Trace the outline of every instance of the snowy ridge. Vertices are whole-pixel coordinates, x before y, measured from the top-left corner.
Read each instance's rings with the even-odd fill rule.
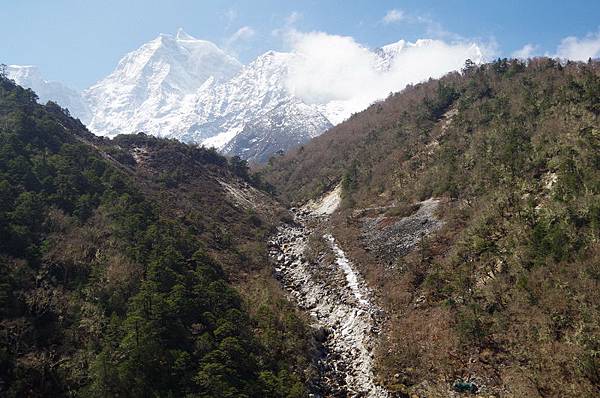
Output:
[[[23,87],[30,88],[35,91],[39,98],[39,103],[45,103],[51,100],[57,103],[64,108],[68,108],[70,112],[73,116],[78,118],[84,123],[88,123],[91,117],[91,113],[89,108],[80,94],[76,91],[58,82],[45,80],[39,70],[36,66],[32,66],[8,65],[6,72],[8,77]]]
[[[328,119],[314,108],[295,99],[290,99],[264,115],[245,124],[243,130],[221,148],[224,153],[235,155],[241,155],[246,159],[261,162],[266,162],[272,154],[282,151],[286,151],[294,147],[299,146],[333,126]]]
[[[162,35],[125,56],[112,74],[87,90],[84,95],[95,114],[88,127],[96,134],[109,136],[140,131],[216,148],[228,153],[263,162],[274,153],[303,143],[333,126],[316,105],[307,105],[289,93],[285,83],[289,65],[295,54],[270,51],[260,56],[246,67],[211,43],[196,39],[180,30],[176,37]]]
[[[42,102],[53,100],[81,119],[94,134],[112,137],[119,134],[142,132],[217,148],[225,153],[260,162],[266,161],[273,154],[299,146],[369,105],[363,99],[322,99],[316,103],[295,93],[292,76],[299,64],[306,60],[305,54],[268,51],[245,66],[211,42],[194,38],[180,29],[176,35],[162,34],[123,57],[113,72],[80,94],[58,83],[45,81],[35,67],[8,67],[9,76],[21,85],[35,89]],[[412,43],[402,40],[371,51],[373,68],[385,75],[403,76],[406,66],[406,54],[426,48],[436,51],[443,47],[438,40],[418,40]],[[476,63],[484,58],[479,48],[474,45],[468,52]],[[423,68],[434,73],[435,67],[424,63]]]
[[[234,138],[230,131],[241,132],[246,123],[256,119],[262,117],[283,103],[290,101],[291,97],[284,87],[284,81],[287,71],[287,65],[292,54],[270,51],[260,56],[254,61],[240,70],[238,74],[228,81],[222,84],[210,84],[198,91],[195,110],[198,120],[182,138],[187,141],[202,142],[206,144],[217,143],[218,149],[230,140],[217,140],[207,141],[205,139],[219,135]]]

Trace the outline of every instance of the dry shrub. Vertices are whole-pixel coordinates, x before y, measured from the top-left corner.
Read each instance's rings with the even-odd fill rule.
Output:
[[[386,212],[386,216],[391,217],[407,217],[413,214],[420,209],[420,205],[417,203],[401,202],[394,207],[390,209]]]
[[[56,209],[52,209],[49,213],[47,222],[47,226],[51,232],[47,239],[47,249],[43,257],[43,261],[53,267],[61,268],[64,281],[67,282],[71,274],[77,275],[77,274],[89,272],[91,263],[97,258],[100,252],[100,248],[106,245],[107,233],[96,221],[96,216],[92,221],[80,227],[73,218],[66,215],[60,210]]]
[[[379,361],[379,367],[383,372],[385,379],[399,381],[406,385],[417,384],[433,376],[448,381],[452,380],[456,375],[461,373],[461,366],[456,350],[458,346],[458,340],[452,328],[453,317],[448,309],[439,307],[420,310],[412,310],[400,316],[394,317],[388,324],[387,338],[381,342],[377,350],[377,357]]]
[[[106,257],[106,280],[109,288],[115,288],[121,286],[130,286],[141,279],[143,274],[143,270],[140,264],[134,262],[125,256],[119,253],[112,253]]]

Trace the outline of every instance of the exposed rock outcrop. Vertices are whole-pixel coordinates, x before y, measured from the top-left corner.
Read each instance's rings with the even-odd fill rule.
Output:
[[[387,217],[383,215],[379,215],[374,217],[364,217],[362,220],[362,238],[366,248],[374,253],[376,257],[389,266],[393,266],[396,262],[398,258],[406,254],[413,248],[426,236],[439,229],[443,224],[434,214],[440,202],[438,199],[431,198],[418,203],[418,209],[415,213],[405,217]]]

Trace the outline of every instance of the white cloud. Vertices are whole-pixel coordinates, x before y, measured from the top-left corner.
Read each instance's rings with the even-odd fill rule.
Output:
[[[473,42],[464,41],[449,43],[439,40],[419,40],[413,43],[401,41],[386,48],[397,53],[389,67],[382,67],[382,60],[379,55],[358,43],[352,37],[332,35],[321,32],[304,33],[293,31],[288,35],[293,51],[299,55],[291,65],[287,84],[291,92],[310,103],[324,103],[332,101],[339,101],[345,104],[345,108],[355,112],[363,109],[375,101],[386,97],[390,92],[399,91],[408,84],[422,81],[432,77],[439,77],[450,71],[460,69],[467,58],[480,62],[485,59],[484,47]]]
[[[248,26],[244,26],[240,28],[230,36],[224,40],[223,47],[225,49],[233,56],[238,56],[239,51],[244,51],[249,44],[248,41],[253,38],[256,34],[255,30]]]
[[[234,33],[226,40],[225,47],[230,47],[235,45],[241,42],[246,41],[252,38],[256,33],[254,29],[248,26],[243,26]]]
[[[555,56],[560,58],[564,58],[576,61],[587,61],[589,57],[594,58],[600,57],[600,32],[595,34],[589,34],[584,38],[580,39],[573,36],[567,37],[562,40],[557,49]]]
[[[244,26],[239,29],[230,37],[229,41],[232,42],[236,42],[242,40],[247,40],[251,38],[256,34],[255,30],[248,26]]]
[[[390,9],[382,19],[383,24],[389,24],[398,22],[403,20],[406,18],[405,14],[402,10],[394,9]]]
[[[295,31],[295,24],[303,18],[303,14],[296,11],[294,11],[283,19],[283,26],[272,30],[271,33],[272,36],[282,38],[286,38],[290,32]]]
[[[526,44],[521,48],[515,51],[511,54],[513,58],[526,59],[530,58],[538,51],[539,47],[536,45],[528,43],[529,44]]]

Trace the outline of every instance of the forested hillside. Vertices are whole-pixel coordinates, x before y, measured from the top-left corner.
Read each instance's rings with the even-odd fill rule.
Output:
[[[359,261],[390,316],[379,346],[379,371],[387,386],[400,394],[418,393],[423,396],[447,396],[449,386],[457,379],[470,380],[495,396],[560,397],[595,397],[600,392],[600,62],[574,63],[541,58],[526,62],[505,59],[479,66],[468,62],[462,71],[407,88],[376,104],[287,155],[273,158],[262,172],[282,199],[294,202],[312,198],[340,183],[343,189],[343,209],[333,221],[336,235]],[[422,237],[414,250],[384,257],[366,244],[372,235],[413,215],[429,197],[440,201],[434,217],[444,224],[436,233]]]
[[[538,397],[597,397],[600,390],[600,62],[574,63],[541,58],[527,61],[503,60],[478,66],[468,61],[463,71],[413,86],[376,104],[286,155],[275,157],[256,175],[237,157],[227,159],[216,152],[142,134],[118,136],[112,140],[96,137],[56,104],[38,105],[36,94],[0,77],[0,396],[84,396],[300,397],[319,390],[319,374],[340,370],[315,365],[317,353],[308,317],[288,302],[271,269],[266,245],[283,219],[302,249],[307,269],[316,269],[331,290],[337,268],[318,268],[334,257],[322,240],[325,232],[344,256],[343,264],[366,280],[377,311],[376,326],[359,331],[376,341],[376,381],[397,396],[447,397],[450,391],[480,390],[484,395]],[[301,224],[291,219],[270,192],[275,192],[281,202],[302,203],[340,186],[342,205],[333,215],[314,216],[315,232],[293,233]],[[319,341],[328,341],[331,331],[318,329]]]
[[[55,104],[38,105],[36,94],[0,77],[0,395],[10,397],[86,396],[127,396],[268,397],[303,396],[310,376],[312,345],[309,332],[300,314],[286,302],[267,265],[265,243],[280,210],[276,203],[260,190],[261,182],[248,175],[247,165],[237,158],[229,160],[212,151],[141,135],[117,137],[114,141],[97,138]]]

